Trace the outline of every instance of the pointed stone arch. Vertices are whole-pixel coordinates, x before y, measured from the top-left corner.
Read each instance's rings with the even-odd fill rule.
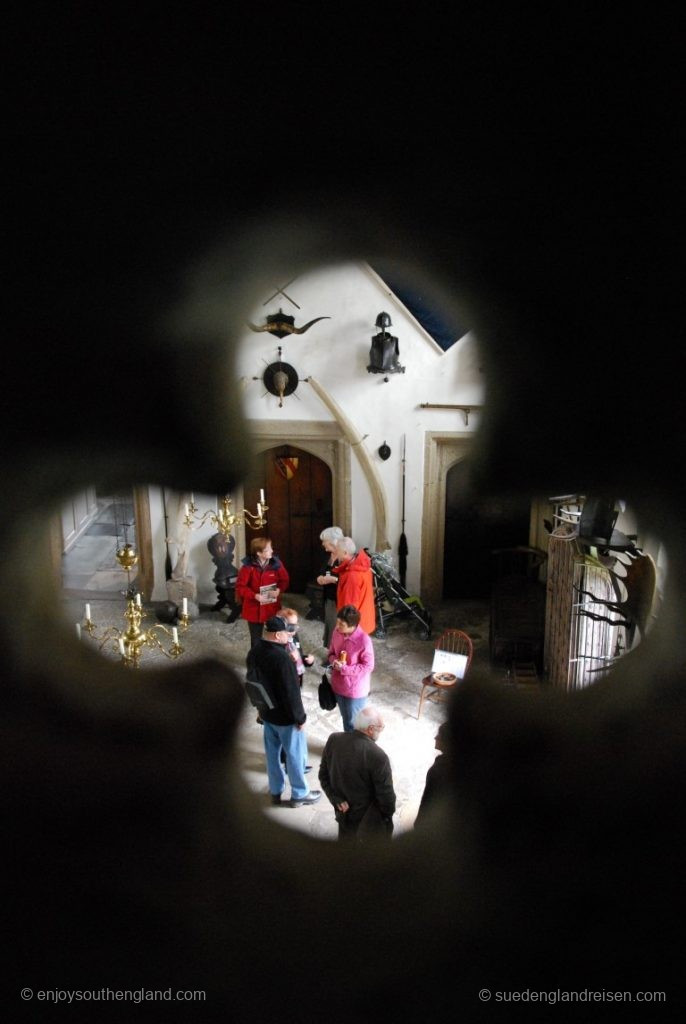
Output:
[[[446,480],[449,469],[468,455],[473,441],[473,434],[465,432],[432,432],[426,432],[424,451],[424,490],[422,524],[422,546],[421,565],[422,577],[421,592],[427,603],[438,604],[442,600],[445,526]]]
[[[332,421],[300,421],[263,420],[249,422],[249,431],[254,453],[260,453],[288,442],[314,455],[325,463],[332,472],[332,503],[334,524],[340,526],[346,535],[350,535],[352,528],[351,479],[351,457],[350,446],[338,424]],[[238,556],[245,555],[244,544],[239,532],[237,538]],[[243,493],[242,486],[237,492],[237,503],[242,507]]]

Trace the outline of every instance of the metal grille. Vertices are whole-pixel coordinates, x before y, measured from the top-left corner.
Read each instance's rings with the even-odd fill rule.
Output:
[[[621,656],[627,646],[624,626],[596,619],[590,616],[608,616],[607,607],[597,601],[616,601],[617,597],[611,573],[594,561],[585,559],[576,563],[574,569],[574,591],[576,599],[574,603],[571,624],[571,653],[567,686],[568,690],[581,689],[597,681],[607,674],[613,662]]]
[[[607,607],[597,603],[601,600],[615,602],[617,595],[612,574],[594,559],[583,554],[577,540],[577,527],[570,523],[563,523],[554,530],[549,540],[544,661],[547,678],[551,684],[570,691],[581,689],[597,681],[607,673],[613,662],[623,654],[626,648],[626,632],[624,628],[591,616],[608,616]]]

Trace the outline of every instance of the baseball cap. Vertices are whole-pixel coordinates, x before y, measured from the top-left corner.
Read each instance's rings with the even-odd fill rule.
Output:
[[[264,627],[265,631],[274,633],[287,630],[287,622],[280,616],[272,616],[265,622]]]

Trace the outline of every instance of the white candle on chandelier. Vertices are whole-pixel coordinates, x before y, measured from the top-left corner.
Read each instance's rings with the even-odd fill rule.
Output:
[[[76,626],[76,634],[78,639],[80,640],[81,638],[81,625],[77,621]]]
[[[123,657],[127,656],[126,655],[124,641],[121,637],[119,640],[119,649],[122,656]]]
[[[177,646],[179,641],[178,638],[178,631],[177,627],[172,628],[173,643]]]
[[[87,621],[90,621],[91,617],[91,608],[89,603],[85,603],[85,616]]]
[[[136,605],[140,608],[141,606],[141,595],[140,593],[136,593],[135,600]]]
[[[188,517],[189,515],[189,506],[186,502],[185,507],[185,516]]]
[[[188,602],[186,597],[183,597],[182,602],[182,614],[187,617],[188,611]]]
[[[265,502],[264,490],[260,489],[260,501],[263,505]]]

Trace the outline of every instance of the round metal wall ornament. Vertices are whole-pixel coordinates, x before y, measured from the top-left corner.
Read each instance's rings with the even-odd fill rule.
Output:
[[[391,454],[391,450],[384,440],[382,445],[378,448],[378,454],[381,459],[385,461],[389,458]]]
[[[287,363],[279,361],[266,366],[263,376],[263,382],[268,392],[280,398],[279,407],[283,406],[283,398],[295,392],[299,382],[299,377],[294,367]]]

